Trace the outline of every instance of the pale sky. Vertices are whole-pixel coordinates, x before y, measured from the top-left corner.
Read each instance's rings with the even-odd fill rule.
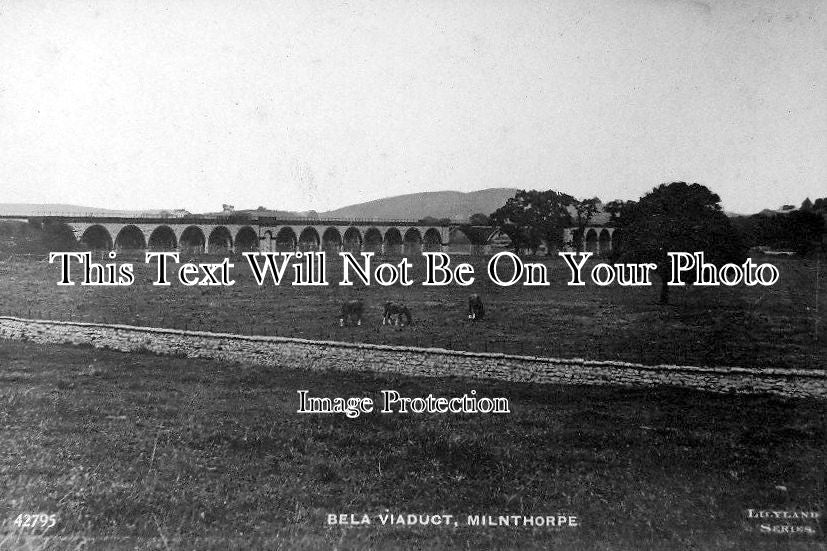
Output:
[[[609,0],[597,1],[348,1],[244,2],[212,0],[169,2],[131,1],[0,1],[0,203],[60,202],[117,209],[182,208],[195,212],[220,210],[222,202],[238,207],[321,211],[376,198],[419,191],[470,191],[493,187],[556,189],[581,197],[634,199],[664,181],[700,182],[720,194],[727,211],[748,212],[827,195],[827,2]]]

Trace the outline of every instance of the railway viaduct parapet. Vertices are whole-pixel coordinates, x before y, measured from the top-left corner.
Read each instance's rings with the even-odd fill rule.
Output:
[[[265,218],[248,220],[237,217],[218,218],[214,217],[130,217],[93,215],[85,216],[51,216],[21,218],[65,223],[72,229],[78,241],[93,249],[108,250],[176,250],[198,253],[222,253],[258,250],[265,251],[327,250],[332,252],[345,251],[369,251],[388,254],[415,254],[420,251],[441,251],[449,242],[451,224],[424,224],[410,220],[285,219]]]
[[[422,251],[444,251],[456,254],[487,254],[511,248],[510,241],[504,232],[494,228],[451,222],[423,224],[421,220],[380,220],[296,218],[292,219],[198,216],[181,217],[88,215],[68,215],[50,214],[43,216],[15,216],[5,215],[1,217],[65,223],[71,228],[77,240],[92,250],[158,250],[221,254],[249,251],[285,251],[374,252],[380,254],[417,254]],[[616,228],[607,226],[590,226],[583,229],[581,249],[601,256],[610,253],[616,238]],[[576,228],[567,228],[564,232],[564,242],[572,244]]]

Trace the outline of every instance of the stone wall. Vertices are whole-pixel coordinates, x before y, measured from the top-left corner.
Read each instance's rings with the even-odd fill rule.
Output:
[[[575,384],[635,386],[674,385],[716,392],[769,393],[792,397],[808,397],[827,398],[827,370],[771,369],[727,367],[653,366],[613,361],[592,361],[580,359],[561,359],[395,346],[318,341],[282,337],[252,336],[129,326],[22,319],[13,317],[0,317],[0,338],[23,340],[41,343],[59,343],[84,344],[121,351],[147,351],[159,354],[212,359],[236,363],[318,370],[363,371],[434,377],[454,376],[549,384]]]

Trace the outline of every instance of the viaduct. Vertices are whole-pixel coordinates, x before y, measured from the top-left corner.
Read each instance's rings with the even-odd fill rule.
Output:
[[[460,223],[424,223],[412,220],[279,219],[267,217],[249,220],[239,216],[217,217],[186,216],[182,217],[88,215],[50,215],[40,216],[20,216],[6,215],[1,217],[63,223],[70,227],[79,241],[92,250],[176,250],[186,253],[224,254],[247,251],[302,251],[323,250],[335,253],[341,251],[359,252],[363,251],[389,255],[413,255],[423,251],[444,251],[456,254],[486,254],[509,247],[511,242],[503,233],[492,228],[477,227],[480,231],[476,237],[467,236]],[[585,229],[584,250],[604,254],[610,252],[615,227],[592,226]],[[574,228],[565,231],[568,242]]]

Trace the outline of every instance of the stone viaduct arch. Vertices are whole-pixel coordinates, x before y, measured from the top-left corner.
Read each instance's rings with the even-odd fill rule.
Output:
[[[216,226],[210,233],[207,242],[209,253],[226,254],[233,252],[233,239],[229,229],[224,226]]]
[[[243,226],[238,231],[235,236],[234,242],[235,252],[247,252],[257,250],[259,246],[259,236],[255,229],[250,226]]]
[[[303,228],[299,234],[298,249],[301,251],[318,251],[320,247],[321,241],[320,235],[318,230],[311,226]]]
[[[142,250],[146,248],[146,239],[143,232],[136,225],[124,225],[117,234],[114,243],[114,248],[119,251],[124,250]]]
[[[585,231],[584,238],[584,248],[586,252],[596,253],[598,249],[598,236],[597,231],[593,228],[589,228]]]
[[[423,237],[417,228],[409,228],[405,233],[403,237],[403,254],[408,255],[417,255],[421,253],[422,249]]]
[[[335,254],[341,251],[343,246],[343,239],[342,235],[336,227],[328,227],[323,233],[321,241],[321,249],[330,253]]]
[[[295,251],[298,242],[298,238],[294,231],[289,227],[284,227],[281,230],[274,234],[270,229],[265,233],[265,237],[270,246],[267,250],[275,252]]]
[[[151,232],[148,241],[148,248],[153,251],[176,250],[178,247],[178,239],[173,229],[166,225],[160,225]]]
[[[600,253],[605,255],[610,253],[612,249],[612,232],[609,231],[609,228],[604,228],[599,232],[598,239],[598,250]]]
[[[165,219],[152,223],[138,219],[133,223],[126,220],[77,221],[62,219],[73,231],[79,242],[86,248],[93,250],[124,250],[179,251],[193,253],[228,254],[234,252],[258,250],[260,241],[259,234],[254,224],[234,224],[206,223],[200,221],[173,220]]]
[[[434,228],[428,228],[423,235],[422,244],[422,250],[428,252],[441,251],[443,246],[448,244],[449,239],[446,239],[444,243],[438,230]]]
[[[205,247],[207,242],[205,233],[199,226],[188,226],[181,232],[179,239],[179,247],[183,253],[184,252],[192,254],[205,252]]]
[[[383,253],[393,255],[401,255],[403,251],[403,240],[401,232],[394,227],[386,229],[383,240]]]
[[[612,252],[613,239],[613,235],[617,228],[611,227],[586,227],[584,234],[584,251],[591,252],[599,256],[604,256]]]
[[[617,229],[613,227],[599,226],[589,226],[584,229],[582,245],[582,250],[598,255],[607,255],[611,252],[613,245],[613,235]],[[573,239],[574,232],[577,228],[567,228],[564,232],[564,241],[571,244],[565,248],[570,251],[577,249]]]
[[[609,254],[620,235],[615,227],[591,226],[584,229],[583,250],[598,255],[605,255]],[[501,250],[508,250],[512,249],[511,239],[502,230],[494,228],[485,240],[485,252],[489,254]],[[573,251],[576,247],[572,237],[576,228],[565,228],[563,240],[569,245],[564,247],[564,251]],[[462,239],[452,238],[452,247],[461,248]],[[547,254],[553,254],[554,250],[549,250]]]
[[[184,218],[159,218],[88,216],[84,217],[54,217],[70,226],[78,239],[85,248],[97,250],[124,250],[179,251],[189,253],[227,254],[253,250],[271,251],[324,250],[334,254],[341,251],[358,252],[365,251],[389,255],[415,255],[422,251],[443,251],[449,243],[453,227],[448,225],[428,225],[399,221],[382,221],[359,222],[351,221],[287,220],[274,222],[258,221],[242,223],[224,223],[230,220],[192,217]],[[483,252],[482,247],[476,245],[473,252]],[[605,238],[597,244],[605,249]]]
[[[357,253],[361,251],[363,246],[363,240],[360,232],[356,227],[350,226],[345,232],[343,238],[343,250],[348,252]]]
[[[261,226],[261,251],[324,250],[334,254],[342,251],[355,252],[371,252],[390,255],[415,254],[422,250],[440,250],[448,243],[448,226],[424,226],[416,225],[367,223],[363,225],[354,223],[340,224],[293,224]]]
[[[93,250],[104,250],[108,251],[113,249],[113,239],[110,232],[105,226],[98,224],[93,224],[83,229],[82,232],[75,231],[76,236],[78,236],[78,240],[83,247]]]
[[[383,249],[383,236],[380,230],[375,227],[371,227],[365,232],[364,247],[363,251],[368,252],[381,253]]]

